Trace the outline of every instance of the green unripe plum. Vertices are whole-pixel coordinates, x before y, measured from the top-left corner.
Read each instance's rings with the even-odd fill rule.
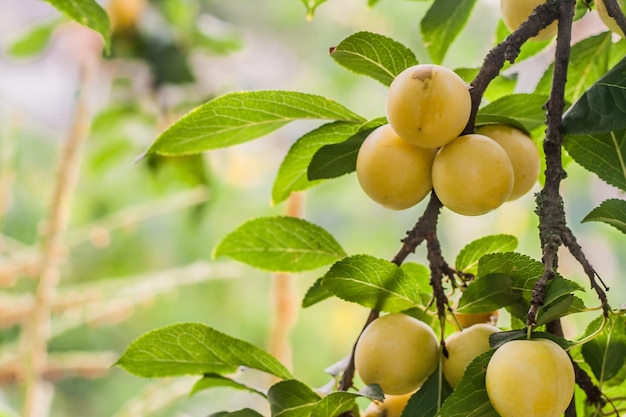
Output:
[[[500,5],[502,18],[506,26],[512,31],[518,29],[521,24],[526,21],[536,7],[546,2],[548,0],[500,0]],[[547,40],[555,36],[558,29],[557,23],[556,21],[551,24],[542,30],[534,37],[529,39],[535,41],[540,41]]]
[[[491,358],[486,371],[486,388],[488,396],[494,408],[501,417],[561,417],[569,404],[574,394],[575,382],[574,368],[568,355],[559,345],[549,339],[532,339],[530,340],[516,340],[508,342],[499,347]]]
[[[539,150],[532,139],[522,131],[506,125],[486,125],[477,129],[476,133],[488,136],[496,142],[505,150],[511,161],[514,173],[514,182],[513,189],[506,201],[512,201],[528,193],[536,183],[539,176],[541,165]]]
[[[379,384],[386,395],[402,395],[417,390],[427,378],[437,368],[439,353],[439,343],[433,330],[426,324],[410,316],[400,313],[392,313],[378,318],[368,325],[359,338],[355,350],[355,368],[362,381],[366,384]]]
[[[420,64],[408,68],[403,71],[394,79],[389,88],[386,99],[386,112],[389,123],[399,136],[416,146],[426,148],[438,148],[455,139],[462,131],[468,122],[471,110],[471,99],[467,85],[456,73],[444,67],[430,64]]]
[[[362,189],[373,200],[387,208],[398,210],[406,209],[419,203],[432,189],[431,171],[436,150],[419,148],[400,138],[390,126],[386,124],[374,130],[365,140],[359,150],[356,165],[356,174]]]
[[[595,2],[597,11],[599,16],[605,25],[613,32],[618,34],[622,37],[624,37],[624,33],[616,22],[615,19],[610,16],[609,15],[603,0],[596,0]],[[622,11],[626,10],[626,0],[617,0],[617,2],[620,7]]]
[[[412,392],[402,395],[386,395],[383,402],[373,402],[369,404],[364,413],[363,417],[400,417],[410,398],[414,394]]]
[[[481,215],[497,208],[507,200],[513,190],[514,178],[514,173],[511,161],[504,149],[493,140],[483,135],[475,134],[469,134],[460,137],[440,149],[434,159],[432,174],[433,187],[435,192],[444,206],[457,213],[469,216]]]
[[[455,332],[446,338],[445,343],[448,356],[443,356],[442,370],[446,379],[453,388],[457,386],[461,379],[467,367],[477,356],[490,350],[489,340],[489,336],[494,333],[499,332],[498,328],[490,324],[483,323],[479,324],[475,324],[459,332]]]

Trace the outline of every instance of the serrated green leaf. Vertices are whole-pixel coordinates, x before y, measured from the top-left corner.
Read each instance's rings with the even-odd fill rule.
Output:
[[[482,256],[490,253],[501,252],[509,252],[516,249],[518,242],[516,236],[501,234],[497,235],[486,236],[473,241],[466,245],[459,253],[456,258],[455,265],[455,269],[468,273],[477,274],[478,262]]]
[[[253,219],[248,221],[226,236],[218,245],[213,256],[228,256],[236,260],[258,268],[273,271],[297,272],[314,269],[331,263],[345,256],[345,253],[334,237],[321,227],[302,219],[286,216],[276,216]]]
[[[591,368],[596,378],[601,384],[605,381],[609,381],[619,375],[624,377],[625,373],[621,372],[626,365],[626,317],[612,314],[609,318],[609,322],[602,333],[583,345],[581,351],[586,362]],[[586,331],[587,335],[594,333],[600,326],[602,322],[602,316],[591,322]],[[620,383],[623,381],[611,381]]]
[[[324,276],[322,280],[322,286],[331,293],[344,300],[354,302],[369,308],[390,312],[398,312],[412,308],[423,308],[419,289],[413,280],[409,280],[407,276],[401,268],[391,262],[368,255],[354,255],[336,262]]]
[[[592,221],[603,222],[612,226],[626,234],[626,201],[618,199],[609,199],[601,203],[601,205],[593,209],[581,222],[590,222]]]
[[[434,63],[441,64],[449,47],[464,27],[477,0],[435,0],[420,23],[421,34],[424,42]]]
[[[536,325],[539,326],[550,322],[565,316],[585,311],[586,307],[581,299],[571,294],[567,294],[551,302],[549,305],[543,306],[539,309]]]
[[[576,291],[584,291],[583,287],[574,281],[568,280],[559,275],[557,275],[548,282],[544,295],[544,299],[543,302],[545,307],[549,306],[551,303],[565,295],[570,294]]]
[[[488,274],[474,280],[463,293],[459,300],[457,311],[463,313],[474,313],[494,311],[500,308],[514,303],[521,298],[520,292],[513,289],[512,278],[504,274]]]
[[[487,395],[485,384],[487,365],[495,350],[491,350],[474,359],[468,366],[460,382],[452,393],[443,404],[438,414],[441,417],[500,417],[491,404]]]
[[[597,81],[568,109],[563,118],[563,124],[564,132],[569,135],[596,135],[626,129],[626,118],[622,117],[626,109],[626,58],[624,58]]]
[[[24,34],[13,41],[11,43],[8,48],[8,52],[11,56],[20,58],[31,57],[40,54],[48,45],[52,34],[59,23],[57,19],[45,22],[34,27]]]
[[[401,417],[434,417],[442,404],[438,404],[439,401],[444,402],[453,390],[440,372],[438,367],[428,378],[416,393],[411,396],[407,404],[402,412]]]
[[[596,174],[600,178],[606,182],[619,188],[626,192],[626,130],[618,130],[612,132],[600,134],[578,135],[567,135],[564,140],[564,146],[570,156],[580,165],[587,170]]]
[[[240,410],[230,412],[226,411],[211,414],[207,417],[263,417],[263,415],[256,411],[249,408],[245,408]]]
[[[196,108],[175,122],[156,139],[147,152],[173,156],[185,154],[197,153],[212,149],[227,147],[259,138],[293,121],[301,119],[332,120],[360,123],[365,122],[362,118],[338,103],[322,96],[290,91],[268,90],[262,91],[229,93],[218,97]]]
[[[336,417],[347,411],[353,410],[356,404],[356,399],[363,396],[357,393],[341,391],[339,392],[334,392],[326,396],[315,405],[311,411],[310,417]]]
[[[105,42],[105,50],[109,52],[110,46],[110,40],[111,34],[109,18],[105,10],[94,0],[45,0],[52,5],[65,15],[78,23],[87,27],[99,33],[103,38]]]
[[[303,308],[309,307],[317,303],[333,296],[333,294],[327,290],[322,286],[322,278],[318,278],[314,283],[307,291],[303,299],[302,304]]]
[[[204,377],[195,383],[190,392],[190,395],[193,395],[200,391],[217,387],[226,387],[250,392],[261,396],[265,398],[267,397],[265,393],[255,388],[246,385],[234,380],[234,379],[215,373],[208,373],[203,376]]]
[[[388,37],[370,32],[357,32],[343,40],[335,47],[330,49],[330,56],[338,63],[344,67],[356,73],[368,76],[380,82],[384,85],[389,86],[395,77],[403,70],[418,63],[414,53],[404,45]]]
[[[241,366],[245,366],[272,374],[281,378],[290,378],[291,374],[280,362],[267,352],[247,342],[220,332],[208,326],[198,323],[180,323],[153,330],[141,336],[131,343],[116,364],[129,372],[139,376],[148,377],[162,377],[186,375],[202,375],[206,373],[229,373]]]
[[[273,204],[277,204],[287,199],[292,192],[302,191],[320,182],[315,180],[310,181],[307,177],[307,169],[313,157],[319,149],[326,145],[342,142],[346,140],[358,131],[359,125],[348,122],[332,122],[321,126],[307,133],[298,139],[291,147],[281,164],[272,189],[272,200]]]
[[[578,99],[583,93],[586,90],[607,71],[609,55],[612,43],[610,32],[604,32],[597,35],[586,38],[572,46],[571,54],[571,58],[568,65],[568,80],[565,91],[565,100],[571,103]],[[536,88],[534,93],[545,94],[549,94],[550,92],[554,70],[554,64],[551,64],[543,75]]]
[[[543,108],[549,96],[537,94],[511,94],[503,97],[479,109],[476,121],[476,125],[496,123],[500,123],[498,120],[503,117],[513,120],[520,125],[523,126],[523,130],[530,132],[544,124],[546,119],[546,114]]]
[[[501,274],[511,278],[513,287],[520,291],[532,292],[536,280],[540,278],[544,271],[544,267],[542,263],[522,254],[514,252],[509,252],[505,253],[496,253],[485,255],[480,259],[478,269],[478,278],[493,274]]]
[[[268,392],[268,398],[272,417],[309,417],[312,409],[322,398],[305,384],[297,380],[291,379],[279,382],[271,386]]]
[[[358,131],[342,142],[323,146],[314,155],[308,167],[307,176],[309,180],[329,179],[341,176],[355,171],[357,158],[360,147],[369,134],[378,127],[386,123],[386,118],[377,118],[359,127]]]

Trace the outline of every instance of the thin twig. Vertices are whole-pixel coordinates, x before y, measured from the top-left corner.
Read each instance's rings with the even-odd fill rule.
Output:
[[[42,405],[50,400],[50,389],[42,378],[47,365],[47,345],[50,333],[50,315],[60,277],[59,269],[63,259],[63,238],[68,224],[70,205],[77,181],[81,160],[81,147],[89,131],[91,116],[87,95],[95,70],[95,62],[88,62],[83,66],[80,88],[73,127],[64,145],[54,185],[52,202],[41,240],[41,256],[39,281],[35,293],[36,305],[24,329],[23,336],[23,345],[27,366],[25,381],[26,385],[26,395],[24,409],[24,417],[45,417],[49,412]]]
[[[606,9],[608,15],[614,19],[616,23],[622,31],[622,32],[626,34],[626,17],[621,9],[620,5],[618,4],[617,0],[603,0]],[[601,2],[602,0],[596,0]]]

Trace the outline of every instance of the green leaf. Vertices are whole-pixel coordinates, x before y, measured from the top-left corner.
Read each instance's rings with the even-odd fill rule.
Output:
[[[54,20],[45,22],[36,26],[12,42],[11,43],[8,48],[8,53],[14,57],[22,58],[29,57],[40,54],[48,45],[52,34],[58,25],[58,20],[54,19]]]
[[[322,279],[320,276],[314,283],[307,291],[303,299],[302,304],[303,308],[309,307],[315,304],[333,296],[334,295],[322,286]]]
[[[336,262],[324,276],[322,280],[322,286],[331,293],[344,300],[354,302],[369,308],[390,312],[397,312],[412,308],[423,308],[420,295],[420,290],[415,280],[410,280],[403,270],[394,263],[367,255],[354,255]]]
[[[475,313],[493,311],[516,302],[521,298],[521,294],[513,289],[512,284],[513,280],[508,276],[504,274],[488,274],[474,280],[463,293],[459,300],[457,311],[463,313]]]
[[[386,123],[386,118],[379,118],[360,126],[357,132],[341,143],[326,145],[320,148],[313,157],[308,168],[307,175],[309,180],[327,179],[336,177],[356,171],[356,162],[359,150],[363,142],[371,132],[380,126]]]
[[[482,256],[490,253],[501,252],[509,252],[516,249],[518,242],[516,236],[501,234],[482,237],[466,245],[458,254],[455,263],[455,269],[468,273],[476,274],[478,266],[478,262]]]
[[[360,394],[352,392],[338,391],[340,392],[334,392],[324,397],[312,410],[310,416],[313,417],[336,417],[347,411],[354,409],[356,404],[356,399],[364,396]],[[382,397],[382,389],[380,393]]]
[[[578,99],[587,89],[607,71],[609,54],[612,44],[610,32],[603,32],[598,35],[589,37],[573,45],[571,52],[571,57],[568,67],[568,83],[566,84],[565,97],[566,101],[571,103]],[[535,93],[545,94],[549,94],[550,92],[554,70],[554,64],[551,64],[542,77],[535,90]]]
[[[596,378],[601,384],[619,375],[621,370],[626,366],[626,319],[624,316],[610,315],[607,326],[602,333],[583,345],[581,350],[584,358],[587,363],[591,368]],[[602,316],[591,322],[586,331],[587,335],[594,333],[600,326],[602,322]],[[612,381],[620,384],[623,381]]]
[[[226,236],[218,245],[213,256],[228,256],[236,260],[258,268],[273,271],[297,272],[314,269],[331,263],[345,256],[345,253],[334,237],[321,227],[302,219],[288,216],[276,216],[253,219],[248,221]]]
[[[587,170],[596,174],[600,178],[608,183],[626,191],[626,130],[619,130],[607,133],[597,133],[586,135],[567,135],[564,140],[564,146],[570,156],[580,165]]]
[[[435,0],[421,21],[420,26],[422,37],[424,42],[434,63],[441,64],[449,47],[464,27],[477,0]]]
[[[622,117],[626,109],[626,58],[624,58],[590,87],[568,110],[564,115],[563,120],[564,132],[569,135],[575,134],[580,135],[584,134],[593,135],[611,132],[626,129],[626,118]]]
[[[110,40],[111,34],[109,18],[105,10],[94,0],[45,0],[52,5],[65,15],[80,24],[86,26],[102,35],[105,42],[105,49],[108,53],[110,49]]]
[[[543,108],[549,96],[537,94],[511,94],[503,97],[479,109],[476,121],[476,125],[486,124],[501,123],[500,118],[505,118],[514,120],[518,125],[515,127],[521,127],[528,132],[531,132],[545,123],[546,118],[546,114]]]
[[[601,203],[601,205],[593,209],[581,222],[590,222],[592,221],[603,222],[612,226],[626,234],[626,201],[618,199],[609,199]]]
[[[438,367],[428,378],[416,393],[411,396],[407,404],[402,412],[401,417],[435,417],[439,408],[438,400],[445,401],[447,397],[451,394],[453,390],[440,372]],[[440,392],[441,385],[441,394]]]
[[[337,102],[321,96],[297,92],[268,90],[270,91],[238,92],[222,95],[196,108],[175,122],[156,139],[147,152],[173,156],[185,154],[197,153],[212,149],[227,147],[259,138],[295,120],[305,119],[333,120],[362,123],[363,119]]]
[[[315,180],[309,180],[307,177],[307,169],[313,157],[319,149],[326,145],[342,142],[349,138],[358,131],[359,125],[348,122],[332,122],[321,126],[307,133],[298,139],[291,147],[281,164],[272,189],[272,200],[273,204],[277,204],[287,199],[292,192],[302,191],[320,182]]]
[[[271,386],[268,392],[268,396],[270,407],[272,417],[309,417],[312,409],[320,401],[321,397],[305,384],[297,380],[292,379],[279,382]]]
[[[395,77],[403,70],[418,63],[414,53],[404,45],[388,37],[370,32],[358,32],[343,40],[335,47],[331,48],[330,55],[335,61],[344,67],[356,73],[368,76],[380,82],[385,86],[389,86]]]
[[[492,274],[500,274],[508,276],[512,279],[512,284],[517,290],[521,291],[532,292],[535,283],[542,275],[544,271],[544,267],[542,263],[522,254],[513,252],[499,253],[488,254],[480,259],[478,269],[478,277],[480,278]]]
[[[548,306],[553,302],[565,295],[570,294],[576,291],[584,291],[584,288],[574,281],[568,280],[559,275],[557,275],[548,282],[544,295],[544,307]]]
[[[208,373],[203,376],[204,377],[195,383],[191,390],[190,395],[193,395],[200,391],[217,387],[226,387],[246,391],[257,394],[265,398],[267,397],[265,393],[259,390],[236,381],[232,379],[216,373]]]
[[[328,0],[300,0],[305,7],[307,11],[307,19],[312,19],[315,11],[318,6],[326,2]]]
[[[541,307],[538,313],[536,325],[540,326],[541,325],[546,324],[559,318],[569,315],[585,311],[586,307],[581,299],[571,294],[567,294],[550,303],[552,304]]]
[[[227,335],[203,324],[197,323],[179,323],[151,331],[141,336],[131,343],[116,364],[129,372],[139,376],[148,377],[162,377],[186,375],[202,375],[208,373],[229,373],[241,366],[245,366],[272,374],[281,378],[290,378],[291,374],[281,363],[270,354],[247,342]]]
[[[263,415],[256,411],[252,409],[248,408],[243,409],[231,412],[226,411],[222,412],[214,413],[207,417],[263,417]]]
[[[486,371],[487,365],[495,350],[491,350],[474,359],[468,366],[460,382],[452,393],[443,404],[438,415],[441,417],[499,417],[490,402],[487,393],[485,385]]]

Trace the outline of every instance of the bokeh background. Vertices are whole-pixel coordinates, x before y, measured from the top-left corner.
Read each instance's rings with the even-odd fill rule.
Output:
[[[198,321],[264,348],[268,345],[273,312],[272,275],[211,255],[221,238],[251,217],[285,213],[285,205],[270,205],[272,183],[280,163],[292,143],[318,122],[295,122],[259,140],[193,157],[134,161],[169,123],[214,96],[238,90],[286,89],[324,95],[371,119],[384,114],[385,88],[377,82],[346,71],[330,58],[327,49],[356,31],[366,30],[390,36],[412,48],[421,63],[430,61],[419,35],[419,22],[430,3],[405,0],[382,0],[372,8],[363,0],[328,0],[309,20],[300,0],[164,0],[147,2],[134,28],[116,32],[111,55],[102,56],[102,40],[93,32],[65,19],[46,2],[35,0],[0,0],[0,304],[0,358],[21,351],[21,324],[36,283],[33,271],[42,223],[48,211],[60,149],[75,120],[76,99],[85,62],[94,77],[85,89],[92,119],[90,133],[82,149],[81,173],[73,199],[59,294],[67,301],[53,316],[54,335],[49,344],[50,355],[89,353],[102,355],[94,372],[62,375],[53,379],[55,390],[51,416],[205,416],[218,411],[252,407],[263,410],[262,402],[252,394],[221,388],[186,396],[195,379],[146,380],[109,366],[133,339],[159,326],[185,321]],[[364,253],[390,259],[400,247],[400,240],[421,214],[424,204],[396,213],[377,206],[362,193],[353,174],[315,186],[304,194],[304,217],[332,232],[348,254]],[[369,311],[362,307],[332,299],[299,311],[290,337],[294,375],[316,388],[330,381],[324,369],[347,355]],[[615,308],[624,302],[626,258],[623,235],[606,225],[579,221],[604,199],[621,195],[571,162],[563,190],[569,222],[590,260],[610,288],[609,301]],[[439,225],[443,251],[450,263],[465,244],[486,234],[511,233],[520,239],[519,251],[540,259],[532,193],[489,214],[472,219],[444,211]],[[492,44],[499,13],[497,0],[479,0],[468,26],[452,46],[443,65],[450,67],[477,68]],[[0,371],[0,401],[7,415],[22,408],[23,386]],[[518,68],[519,92],[530,91],[549,61],[549,54],[542,54]],[[565,253],[560,254],[561,273],[589,288],[579,266]],[[296,304],[324,270],[294,275]],[[566,319],[566,337],[581,335],[593,312]],[[605,30],[592,12],[575,27],[580,36]],[[261,375],[242,375],[251,384],[268,385]],[[581,294],[588,306],[598,306],[592,293]],[[425,263],[422,248],[409,260]],[[95,358],[85,356],[85,369]],[[504,313],[499,325],[508,326]]]

